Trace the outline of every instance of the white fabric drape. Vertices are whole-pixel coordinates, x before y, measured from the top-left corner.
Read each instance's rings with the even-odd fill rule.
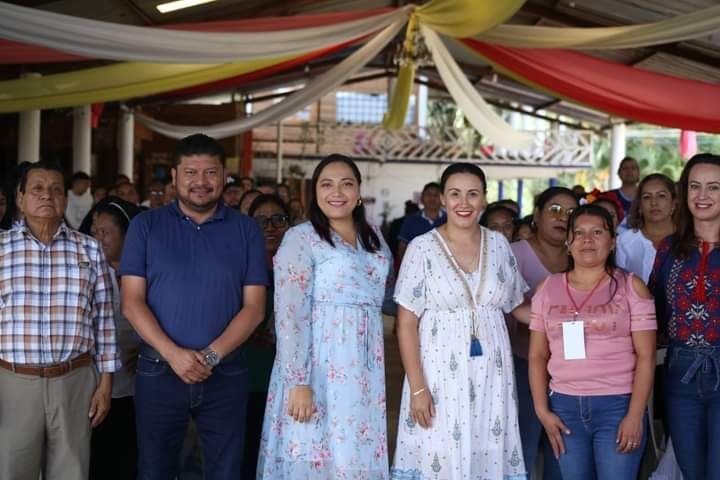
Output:
[[[491,141],[496,146],[519,150],[527,150],[532,147],[534,140],[533,135],[516,131],[500,118],[484,100],[467,78],[455,61],[436,32],[426,27],[421,25],[421,31],[427,46],[432,55],[435,66],[451,96],[474,127]]]
[[[185,126],[168,124],[138,113],[135,119],[154,131],[171,138],[179,139],[194,133],[200,132],[218,139],[233,136],[259,126],[277,121],[294,113],[309,104],[314,102],[343,83],[362,68],[389,43],[405,24],[405,19],[400,19],[391,24],[358,50],[331,69],[310,82],[302,89],[290,95],[280,102],[250,117],[243,118],[208,126]]]
[[[0,2],[0,37],[15,41],[39,45],[70,53],[88,57],[124,61],[194,64],[214,64],[305,53],[358,38],[379,30],[400,19],[407,20],[411,7],[407,7],[370,17],[331,25],[278,31],[225,33],[195,32],[125,25],[86,19],[18,6]]]
[[[613,27],[581,28],[514,25],[500,25],[476,37],[480,40],[505,46],[523,48],[562,48],[609,49],[638,48],[653,45],[677,42],[712,34],[720,29],[720,5],[718,5],[687,14],[652,23]]]

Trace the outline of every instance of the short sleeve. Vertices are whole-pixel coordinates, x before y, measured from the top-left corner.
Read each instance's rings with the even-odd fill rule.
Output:
[[[545,286],[547,282],[542,282],[531,299],[531,308],[529,330],[543,333],[546,331],[545,324],[546,300]]]
[[[266,249],[263,235],[258,226],[255,222],[247,222],[245,227],[247,242],[246,256],[247,268],[243,285],[254,285],[269,286],[268,273],[266,259]]]
[[[407,215],[404,219],[399,232],[398,236],[398,240],[403,242],[409,244],[413,237],[412,227],[413,227],[414,215]]]
[[[497,234],[496,238],[498,243],[501,262],[499,268],[503,268],[506,288],[501,308],[505,313],[509,313],[524,302],[524,293],[530,289],[519,270],[516,258],[509,244],[504,236]]]
[[[630,312],[630,328],[631,332],[638,331],[653,330],[657,330],[655,302],[653,298],[643,298],[638,295],[633,285],[633,280],[634,274],[629,273],[626,278],[628,293],[628,304]]]
[[[394,297],[397,304],[410,311],[420,318],[426,309],[426,275],[425,268],[426,256],[423,251],[421,244],[422,237],[419,237],[410,243],[404,256],[395,287],[395,292]]]
[[[307,225],[302,225],[288,230],[274,258],[274,279],[275,283],[274,298],[275,321],[277,348],[277,363],[283,383],[288,386],[305,385],[310,383],[312,348],[312,315],[314,263],[310,238],[300,230]]]
[[[132,220],[126,234],[120,263],[119,274],[124,275],[136,276],[146,278],[147,268],[147,239],[149,231],[147,217],[147,215],[141,214]]]

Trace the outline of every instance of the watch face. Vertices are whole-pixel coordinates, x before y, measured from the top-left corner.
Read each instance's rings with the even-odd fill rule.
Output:
[[[210,351],[205,353],[205,359],[208,365],[213,366],[211,367],[217,366],[218,362],[219,364],[219,359],[217,353],[213,351]]]

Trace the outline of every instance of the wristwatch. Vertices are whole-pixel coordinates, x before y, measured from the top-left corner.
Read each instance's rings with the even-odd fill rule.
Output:
[[[201,351],[201,352],[204,357],[205,363],[212,368],[216,366],[220,363],[220,358],[218,354],[212,348],[208,347]]]

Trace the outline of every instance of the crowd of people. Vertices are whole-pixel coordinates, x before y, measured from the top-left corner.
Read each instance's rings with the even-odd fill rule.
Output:
[[[179,454],[191,418],[200,438],[205,479],[452,479],[526,479],[541,463],[543,479],[636,479],[649,438],[648,403],[655,403],[685,480],[720,478],[720,393],[720,156],[700,153],[688,161],[678,182],[656,172],[641,179],[637,162],[628,156],[620,165],[621,188],[607,192],[553,186],[537,194],[532,215],[522,218],[512,199],[487,204],[487,177],[476,164],[454,163],[421,190],[421,208],[406,202],[406,215],[381,229],[368,223],[361,194],[362,177],[353,160],[338,154],[322,159],[313,172],[307,209],[285,185],[257,184],[250,178],[227,179],[222,148],[211,138],[197,133],[178,141],[170,182],[151,181],[143,201],[130,179],[119,177],[113,186],[92,188],[88,175],[77,172],[67,186],[62,168],[43,162],[25,165],[15,185],[0,198],[0,479],[173,479],[180,473]],[[396,316],[396,334],[405,374],[394,458],[388,459],[383,314]],[[659,347],[668,347],[664,365],[655,365]]]

